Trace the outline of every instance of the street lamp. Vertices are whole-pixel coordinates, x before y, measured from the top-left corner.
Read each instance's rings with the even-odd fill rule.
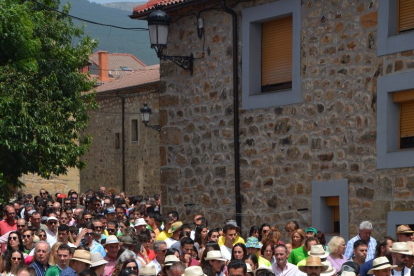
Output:
[[[168,33],[168,28],[171,21],[171,17],[167,15],[164,11],[160,10],[156,10],[148,16],[148,24],[151,46],[151,48],[154,48],[157,54],[158,58],[165,60],[170,60],[177,64],[177,65],[185,70],[189,70],[192,75],[193,73],[193,62],[194,58],[192,53],[190,56],[169,56],[163,55],[163,50],[167,47]]]
[[[151,113],[151,108],[148,107],[147,104],[143,104],[145,105],[140,109],[141,113],[141,119],[145,126],[156,130],[159,131],[161,130],[161,126],[159,125],[148,125]]]

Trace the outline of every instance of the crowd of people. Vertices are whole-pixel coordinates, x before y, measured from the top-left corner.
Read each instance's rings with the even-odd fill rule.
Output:
[[[251,226],[248,236],[243,238],[236,221],[230,219],[225,221],[222,228],[209,228],[207,220],[200,214],[195,214],[192,223],[181,222],[178,212],[172,211],[162,215],[160,197],[129,196],[101,186],[99,191],[88,190],[82,195],[72,190],[67,193],[51,195],[43,188],[37,196],[20,192],[12,203],[2,206],[4,215],[0,223],[0,241],[1,247],[0,270],[2,276],[53,276],[57,275],[122,276],[132,275],[151,276],[346,276],[411,276],[411,268],[414,262],[414,231],[407,225],[401,225],[396,229],[397,241],[388,236],[376,240],[371,236],[372,224],[364,220],[359,226],[359,234],[346,242],[345,237],[333,236],[327,244],[324,234],[312,227],[301,229],[296,221],[287,222],[284,230],[289,238],[282,241],[279,228],[266,223],[259,226]]]

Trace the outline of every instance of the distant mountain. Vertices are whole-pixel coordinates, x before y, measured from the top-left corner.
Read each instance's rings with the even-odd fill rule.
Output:
[[[97,25],[89,23],[85,23],[85,33],[87,33],[93,38],[98,39],[99,44],[95,51],[100,50],[104,50],[110,53],[131,53],[147,65],[151,65],[159,63],[159,59],[157,58],[154,50],[150,46],[148,31],[125,30]],[[86,0],[71,0],[71,7],[70,14],[77,17],[99,23],[128,28],[147,28],[147,22],[142,20],[133,20],[128,17],[132,13],[132,8],[128,11],[119,9],[106,7],[96,3],[92,3]],[[73,23],[81,25],[84,22],[74,19]],[[66,4],[69,0],[62,0],[61,5]]]
[[[106,7],[114,8],[130,12],[131,14],[134,7],[138,5],[146,3],[144,2],[114,2],[112,3],[107,3],[101,4]]]

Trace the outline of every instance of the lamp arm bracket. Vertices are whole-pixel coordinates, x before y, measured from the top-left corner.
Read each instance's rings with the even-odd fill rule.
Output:
[[[143,124],[145,125],[145,126],[153,129],[158,131],[159,133],[161,130],[161,126],[159,125],[151,125],[147,123],[149,122]]]
[[[183,69],[185,70],[189,70],[192,76],[193,72],[193,64],[194,58],[192,53],[190,56],[174,56],[162,55],[162,54],[158,57],[164,60],[169,60],[173,62]]]

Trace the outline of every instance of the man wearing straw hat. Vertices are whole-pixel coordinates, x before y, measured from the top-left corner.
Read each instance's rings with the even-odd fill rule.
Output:
[[[411,241],[413,236],[414,231],[407,225],[400,225],[397,229],[396,235],[397,233],[397,238],[398,242],[404,242]]]
[[[393,263],[396,267],[392,269],[392,272],[393,276],[410,276],[410,268],[406,267],[408,260],[408,256],[412,256],[413,254],[408,248],[407,244],[404,242],[395,242],[390,250],[393,262]]]
[[[103,275],[106,276],[110,275],[111,272],[114,268],[116,264],[117,256],[119,250],[122,243],[120,242],[119,241],[115,235],[109,235],[106,240],[106,242],[104,246],[106,250],[106,255],[104,259],[108,262],[105,266],[104,273]]]
[[[391,269],[395,267],[396,266],[391,265],[387,257],[383,256],[381,257],[379,257],[373,260],[373,268],[368,271],[368,274],[373,274],[376,276],[390,276],[391,274]]]
[[[322,264],[321,260],[319,257],[309,256],[306,261],[306,265],[298,267],[300,271],[304,272],[309,276],[320,276],[320,274],[328,269],[328,265],[326,265]]]

